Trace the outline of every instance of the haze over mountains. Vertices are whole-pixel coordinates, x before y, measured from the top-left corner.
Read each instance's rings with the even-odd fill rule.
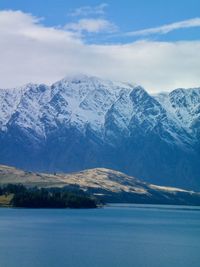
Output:
[[[0,163],[19,167],[28,170],[51,172],[66,172],[77,171],[89,168],[101,167],[115,169],[156,184],[175,186],[200,190],[200,88],[188,89],[176,89],[169,93],[162,93],[155,95],[150,95],[142,87],[125,83],[118,83],[84,75],[80,75],[66,78],[50,86],[33,84],[29,84],[20,88],[8,89],[0,89]]]

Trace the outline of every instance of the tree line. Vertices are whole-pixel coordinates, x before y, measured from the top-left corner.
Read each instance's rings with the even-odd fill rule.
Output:
[[[40,188],[36,187],[28,188],[21,184],[16,185],[14,184],[10,184],[0,187],[0,195],[4,195],[13,194],[13,197],[10,204],[14,207],[35,208],[97,208],[98,204],[97,200],[93,197],[85,193],[79,189],[72,189],[64,187],[65,188]]]

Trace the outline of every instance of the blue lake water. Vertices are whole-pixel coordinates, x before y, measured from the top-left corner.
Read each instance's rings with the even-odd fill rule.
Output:
[[[12,209],[0,208],[0,267],[200,267],[200,208],[190,207],[183,207],[132,205],[114,205],[100,209],[85,210],[22,209]]]

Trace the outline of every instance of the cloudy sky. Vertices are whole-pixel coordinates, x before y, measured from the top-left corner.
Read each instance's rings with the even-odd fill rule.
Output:
[[[68,75],[79,73],[98,76],[103,78],[130,82],[140,84],[151,92],[165,91],[180,87],[200,87],[200,0],[170,0],[166,1],[158,0],[129,0],[109,0],[104,2],[93,0],[77,0],[72,1],[60,0],[48,0],[44,1],[38,0],[31,1],[23,0],[0,0],[0,88],[8,88],[22,85],[29,82],[50,84]]]

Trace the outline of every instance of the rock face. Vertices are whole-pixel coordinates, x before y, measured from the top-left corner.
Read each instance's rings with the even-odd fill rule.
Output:
[[[0,89],[0,163],[12,165],[29,170],[52,172],[66,172],[77,171],[88,168],[103,167],[118,170],[143,179],[149,182],[164,185],[178,186],[200,190],[200,88],[192,89],[177,89],[169,93],[163,93],[155,95],[148,94],[142,87],[130,84],[113,82],[83,75],[68,77],[50,86],[29,84],[21,88],[9,89]]]

